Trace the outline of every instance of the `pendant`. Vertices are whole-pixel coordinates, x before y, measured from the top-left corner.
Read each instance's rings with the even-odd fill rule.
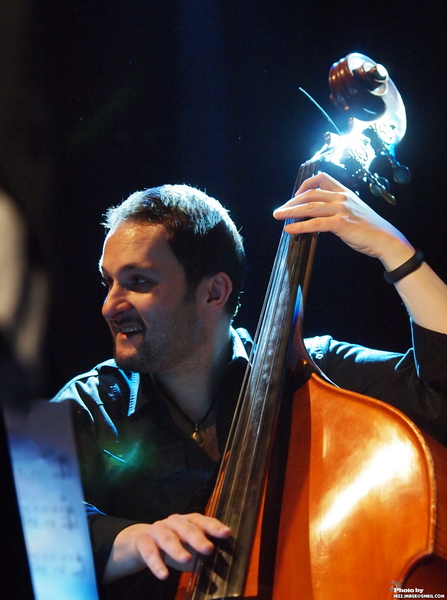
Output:
[[[192,438],[197,444],[202,445],[204,441],[204,440],[202,436],[199,432],[196,425],[196,428],[192,434],[191,436]]]

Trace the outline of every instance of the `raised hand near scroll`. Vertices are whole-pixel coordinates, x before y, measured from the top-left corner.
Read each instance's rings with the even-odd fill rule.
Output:
[[[276,219],[290,221],[285,226],[285,231],[290,234],[299,234],[321,232],[332,232],[353,249],[361,253],[380,259],[388,271],[409,258],[415,250],[402,234],[392,225],[361,200],[357,194],[327,174],[321,172],[302,183],[293,198],[274,211],[274,215]]]

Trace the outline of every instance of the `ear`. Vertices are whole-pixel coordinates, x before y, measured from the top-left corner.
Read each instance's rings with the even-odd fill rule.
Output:
[[[223,309],[233,288],[231,280],[225,272],[220,272],[212,276],[204,278],[198,287],[202,287],[202,292],[201,296],[205,301],[207,309]]]

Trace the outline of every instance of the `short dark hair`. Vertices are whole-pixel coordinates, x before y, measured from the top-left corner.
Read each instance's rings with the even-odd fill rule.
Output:
[[[168,184],[133,193],[118,206],[109,208],[105,216],[104,226],[112,231],[125,220],[162,224],[169,234],[169,243],[177,259],[184,269],[188,286],[195,290],[203,278],[224,271],[232,281],[233,288],[226,305],[226,309],[232,317],[236,314],[243,283],[245,268],[245,256],[242,238],[227,211],[218,201],[198,189],[185,185],[172,185]]]

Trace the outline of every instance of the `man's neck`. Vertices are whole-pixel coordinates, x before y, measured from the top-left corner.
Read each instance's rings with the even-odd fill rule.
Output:
[[[186,368],[181,367],[168,373],[158,373],[154,374],[160,386],[170,399],[190,419],[194,422],[201,421],[211,405],[216,385],[229,359],[231,350],[231,335],[230,330],[228,326],[217,332],[214,338],[197,349],[196,360],[190,362]]]

